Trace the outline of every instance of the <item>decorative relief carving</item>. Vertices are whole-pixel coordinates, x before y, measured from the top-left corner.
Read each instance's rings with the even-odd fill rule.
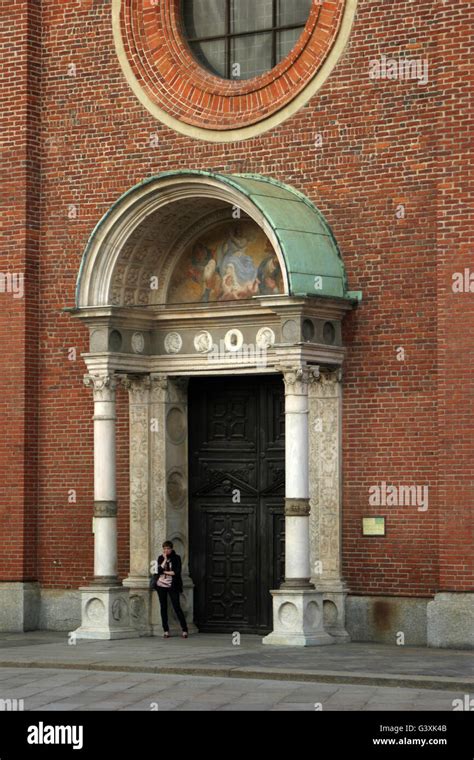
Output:
[[[96,597],[88,600],[86,605],[85,614],[87,619],[93,623],[97,623],[102,621],[105,617],[105,606],[102,600]]]
[[[125,617],[127,609],[127,604],[122,598],[118,598],[113,601],[111,609],[112,618],[117,622],[119,622]]]
[[[284,602],[279,608],[278,615],[281,625],[286,628],[291,629],[296,625],[298,617],[298,611],[296,605],[290,602]]]
[[[306,395],[308,392],[308,386],[319,378],[319,367],[308,365],[293,367],[280,365],[275,368],[283,374],[285,386],[285,393],[295,395]]]
[[[196,351],[200,353],[205,353],[210,352],[213,346],[213,340],[211,334],[207,331],[202,331],[196,335],[194,339],[194,346]]]
[[[88,388],[92,388],[94,396],[94,401],[102,402],[115,400],[115,392],[117,385],[117,377],[112,374],[90,374],[83,377],[84,385]]]
[[[148,499],[148,451],[149,435],[148,406],[144,404],[130,404],[130,467],[131,471],[130,488],[130,513],[132,522],[140,524],[140,532],[145,532],[147,525]]]
[[[180,352],[183,344],[182,336],[177,332],[171,332],[166,335],[164,340],[164,344],[165,350],[167,354],[176,354]]]
[[[311,512],[310,517],[310,535],[313,567],[316,560],[322,562],[322,578],[340,578],[340,486],[339,482],[340,468],[340,413],[341,373],[339,369],[334,371],[321,370],[319,381],[311,385],[309,396],[309,419],[310,439],[309,453]]]
[[[145,336],[140,332],[136,332],[132,334],[131,342],[132,350],[138,354],[143,354],[145,347]]]
[[[121,385],[128,390],[130,395],[130,405],[147,404],[149,399],[149,393],[151,386],[151,380],[149,375],[132,375],[130,374],[121,376]]]
[[[266,349],[270,348],[274,345],[275,341],[275,334],[273,330],[269,327],[261,327],[257,333],[256,338],[256,344],[258,348],[262,349]]]
[[[130,595],[130,612],[131,618],[135,621],[140,622],[144,621],[146,611],[145,602],[142,596],[136,595]]]

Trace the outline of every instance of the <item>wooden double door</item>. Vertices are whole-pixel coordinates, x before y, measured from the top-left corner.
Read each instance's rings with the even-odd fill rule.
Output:
[[[189,382],[189,487],[190,571],[195,587],[195,623],[201,631],[265,633],[272,629],[272,600],[269,591],[279,587],[284,575],[284,494],[285,476],[284,391],[282,378],[272,376],[234,377],[221,378],[196,378]]]

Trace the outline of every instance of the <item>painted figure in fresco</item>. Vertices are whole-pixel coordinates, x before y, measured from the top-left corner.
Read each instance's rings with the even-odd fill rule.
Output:
[[[257,269],[251,256],[246,253],[248,241],[240,227],[236,226],[230,232],[228,237],[219,248],[217,255],[219,269],[222,280],[222,292],[218,300],[224,301],[229,300],[238,300],[248,298],[258,294],[258,286]]]
[[[263,260],[259,266],[257,275],[259,284],[259,295],[270,295],[282,293],[282,282],[281,271],[277,257],[270,244],[268,242],[266,250],[268,254]]]

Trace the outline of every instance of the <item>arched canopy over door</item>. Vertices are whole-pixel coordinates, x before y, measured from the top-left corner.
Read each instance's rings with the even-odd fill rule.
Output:
[[[278,259],[281,268],[285,296],[318,296],[355,301],[359,294],[348,291],[347,279],[342,258],[334,236],[323,215],[306,196],[281,182],[258,175],[227,175],[188,170],[163,173],[145,180],[121,196],[99,222],[91,235],[82,259],[76,292],[76,308],[80,310],[108,306],[130,306],[164,304],[172,271],[185,246],[202,225],[216,223],[230,214],[235,219],[242,215],[258,224],[267,237]],[[157,288],[149,288],[153,277],[157,283]]]

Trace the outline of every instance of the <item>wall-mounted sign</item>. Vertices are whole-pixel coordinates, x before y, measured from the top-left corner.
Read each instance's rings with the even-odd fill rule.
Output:
[[[381,516],[377,516],[373,517],[362,517],[362,535],[367,536],[385,536],[385,517]]]

